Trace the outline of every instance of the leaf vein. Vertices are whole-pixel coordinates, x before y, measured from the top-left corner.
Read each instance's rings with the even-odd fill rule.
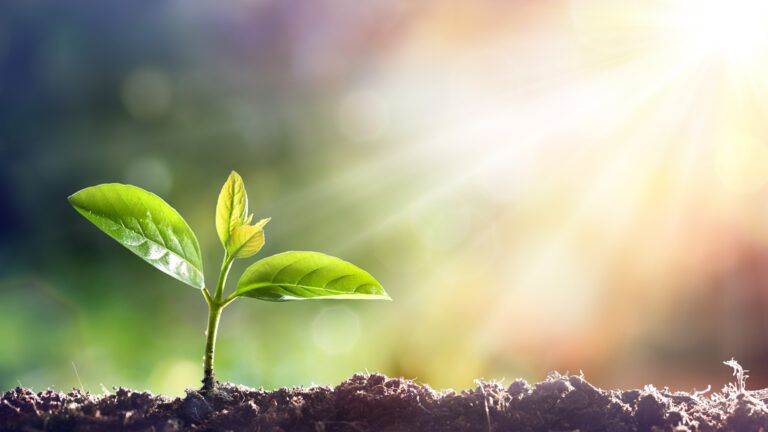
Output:
[[[298,280],[296,283],[300,285],[304,280],[305,279],[314,273],[319,271],[332,265],[332,263],[329,263],[316,268],[308,272],[300,278]]]
[[[117,223],[125,230],[141,237],[141,242],[137,246],[146,242],[150,242],[163,247],[168,250],[165,246],[161,244],[157,241],[149,238],[145,235],[139,223],[139,231],[136,230],[125,225],[123,219],[118,219]],[[117,221],[104,214],[80,206],[76,206],[93,215],[115,223]],[[172,253],[186,263],[196,271],[202,275],[202,271],[185,256],[169,250]]]
[[[346,274],[341,276],[340,276],[330,280],[325,283],[322,288],[325,289],[326,289],[328,285],[339,280],[349,277],[353,277],[356,275],[352,274]]]
[[[270,282],[274,284],[276,280],[280,274],[288,268],[302,261],[311,258],[307,256],[303,256],[283,266],[276,272],[273,275]]]

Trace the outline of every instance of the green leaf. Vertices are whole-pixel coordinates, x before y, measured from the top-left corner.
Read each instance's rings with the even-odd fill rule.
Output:
[[[244,224],[248,210],[248,201],[242,178],[237,172],[232,171],[221,190],[217,202],[215,223],[217,232],[223,246],[226,248],[229,238],[235,229]]]
[[[235,296],[245,296],[270,301],[284,301],[314,299],[356,299],[391,300],[383,288],[369,273],[343,260],[320,253],[295,251],[278,254],[259,260],[248,268],[239,280]]]
[[[69,201],[76,210],[110,236],[137,255],[160,270],[183,282],[196,288],[204,288],[203,269],[199,244],[193,232],[177,211],[156,195],[135,186],[113,183],[89,187],[79,191],[69,197]]]
[[[229,237],[226,247],[228,255],[233,258],[246,258],[256,254],[263,246],[265,242],[265,237],[263,227],[270,221],[270,217],[261,220],[254,225],[242,225],[236,228]]]

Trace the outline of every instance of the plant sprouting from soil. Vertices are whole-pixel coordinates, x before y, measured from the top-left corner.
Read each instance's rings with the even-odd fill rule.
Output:
[[[69,201],[77,211],[114,239],[153,266],[184,283],[200,290],[209,308],[204,365],[203,392],[210,392],[215,388],[214,353],[219,319],[224,308],[238,298],[246,297],[275,302],[316,299],[352,299],[391,300],[382,286],[367,272],[343,260],[317,252],[295,251],[281,253],[259,260],[246,269],[233,292],[225,296],[225,285],[229,271],[235,259],[249,258],[259,252],[265,243],[264,228],[270,219],[266,218],[252,224],[253,214],[248,214],[248,200],[242,178],[233,170],[222,188],[218,198],[215,221],[216,230],[224,250],[224,256],[216,284],[212,293],[205,285],[200,247],[196,236],[178,212],[157,195],[132,185],[112,183],[88,187],[70,196]]]

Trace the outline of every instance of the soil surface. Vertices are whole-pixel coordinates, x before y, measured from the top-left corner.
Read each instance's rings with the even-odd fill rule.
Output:
[[[66,394],[49,390],[38,393],[20,387],[4,393],[0,402],[0,431],[256,431],[263,432],[296,431],[318,432],[405,431],[737,431],[768,431],[768,391],[743,391],[743,385],[729,385],[720,392],[710,394],[673,392],[648,386],[641,390],[607,391],[592,386],[581,376],[552,375],[547,380],[531,386],[520,379],[505,387],[498,383],[478,382],[476,388],[458,393],[451,391],[437,391],[409,380],[388,378],[377,374],[358,374],[334,388],[326,387],[295,388],[267,391],[221,383],[215,394],[204,397],[198,392],[189,390],[185,398],[169,398],[120,388],[109,394],[95,395],[75,390]]]

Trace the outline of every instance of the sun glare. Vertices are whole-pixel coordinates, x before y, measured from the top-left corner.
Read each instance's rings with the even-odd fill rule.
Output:
[[[675,2],[675,6],[669,15],[666,24],[676,42],[684,52],[701,58],[714,57],[742,63],[748,63],[761,55],[768,47],[768,2],[757,0],[725,1],[721,0],[690,0],[681,2]]]

